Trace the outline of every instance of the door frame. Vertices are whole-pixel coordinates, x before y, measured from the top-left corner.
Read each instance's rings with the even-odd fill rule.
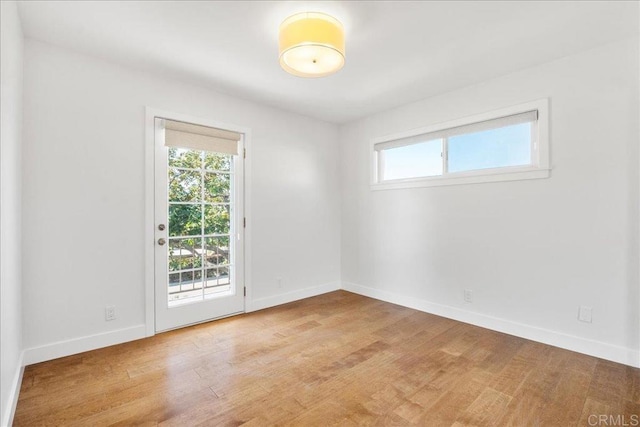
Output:
[[[250,158],[251,128],[201,117],[158,109],[146,106],[145,111],[145,200],[144,223],[144,269],[145,291],[145,329],[147,337],[155,335],[155,263],[154,258],[155,244],[155,121],[156,117],[191,123],[234,131],[244,135],[244,153],[240,153],[244,158],[243,199],[245,226],[243,230],[244,238],[243,268],[244,284],[246,291],[244,312],[247,312],[247,307],[252,295],[251,282],[251,260],[250,215],[251,207],[250,203],[251,175]]]

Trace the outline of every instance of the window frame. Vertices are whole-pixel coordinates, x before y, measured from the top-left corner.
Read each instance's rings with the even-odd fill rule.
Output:
[[[448,121],[429,126],[381,137],[374,138],[370,141],[369,152],[371,157],[370,164],[370,186],[372,190],[379,190],[452,185],[549,178],[550,174],[549,123],[549,98],[544,98],[488,112]],[[376,149],[377,144],[443,131],[454,128],[528,112],[534,110],[538,112],[537,126],[532,125],[532,134],[537,135],[537,140],[533,142],[531,149],[531,164],[522,166],[510,166],[448,173],[448,138],[443,136],[443,175],[424,177],[406,178],[391,180],[382,180],[380,164],[381,157]]]

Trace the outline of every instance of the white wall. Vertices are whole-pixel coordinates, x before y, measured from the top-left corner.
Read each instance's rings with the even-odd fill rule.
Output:
[[[97,346],[139,337],[145,321],[144,246],[145,106],[252,128],[249,155],[251,164],[249,232],[252,240],[250,298],[250,310],[338,288],[340,271],[340,204],[336,126],[138,71],[28,40],[25,45],[24,207],[24,328],[26,364]],[[107,323],[103,318],[106,304],[116,305],[118,319]],[[276,277],[283,277],[282,288],[277,286]]]
[[[16,3],[2,1],[0,5],[1,28],[0,65],[1,86],[0,91],[0,221],[0,407],[0,425],[9,425],[17,399],[20,383],[22,362],[21,261],[21,159],[22,103],[23,63],[23,38]]]
[[[388,111],[341,127],[342,167],[342,281],[347,289],[481,325],[638,366],[638,284],[639,256],[638,243],[639,205],[638,146],[639,134],[638,39],[622,41]],[[371,191],[369,187],[369,139],[546,97],[550,98],[552,175],[550,179],[396,190]],[[580,305],[593,307],[593,324],[579,322],[576,316]],[[465,287],[474,291],[474,303],[466,304],[462,301]]]
[[[638,363],[638,274],[640,257],[638,247],[638,40],[619,42],[379,114],[341,127],[339,135],[336,126],[134,70],[29,40],[25,48],[23,204],[24,301],[23,306],[25,360],[29,363],[135,337],[144,329],[144,106],[149,106],[252,128],[249,225],[252,241],[249,309],[256,309],[336,288],[340,278],[347,289],[630,364]],[[508,106],[543,97],[551,100],[552,178],[540,180],[382,191],[369,190],[369,139]],[[580,323],[576,320],[578,305],[593,306],[593,324]],[[117,305],[118,320],[104,322],[104,306]],[[473,288],[475,303],[466,306],[461,300],[463,288]],[[283,277],[282,288],[277,287],[276,277]]]

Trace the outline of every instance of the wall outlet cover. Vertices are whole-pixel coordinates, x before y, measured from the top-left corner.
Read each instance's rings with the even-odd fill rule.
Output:
[[[114,320],[116,317],[116,313],[115,306],[111,305],[112,306],[106,306],[105,311],[105,320],[108,321]]]
[[[592,323],[592,307],[582,306],[580,306],[579,309],[578,320],[582,321],[583,322]]]
[[[464,292],[464,301],[467,303],[472,303],[473,301],[473,291],[470,289],[465,289]]]

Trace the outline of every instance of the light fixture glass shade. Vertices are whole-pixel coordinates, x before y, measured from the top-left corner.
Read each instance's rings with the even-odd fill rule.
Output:
[[[322,77],[335,73],[344,66],[345,58],[344,30],[341,23],[331,16],[317,12],[303,12],[291,16],[283,21],[280,27],[279,40],[280,64],[282,68],[291,74],[302,77]]]

